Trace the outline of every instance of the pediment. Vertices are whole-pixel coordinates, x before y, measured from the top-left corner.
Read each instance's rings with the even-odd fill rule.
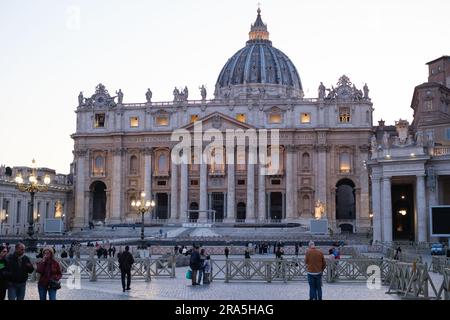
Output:
[[[208,115],[202,118],[197,120],[197,122],[201,122],[203,131],[210,129],[216,129],[222,131],[229,129],[240,129],[245,130],[250,129],[254,129],[256,128],[246,123],[244,123],[230,117],[218,112],[213,113]],[[182,128],[189,130],[194,130],[194,123],[190,123]]]

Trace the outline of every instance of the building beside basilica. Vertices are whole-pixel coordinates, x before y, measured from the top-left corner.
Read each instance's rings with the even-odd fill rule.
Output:
[[[440,205],[450,205],[450,57],[444,56],[428,63],[429,71],[428,82],[419,85],[414,90],[411,106],[414,112],[414,118],[411,125],[405,120],[396,121],[395,126],[386,126],[382,120],[375,129],[376,135],[372,141],[371,159],[368,163],[371,175],[371,195],[373,214],[373,234],[374,240],[386,242],[405,239],[420,242],[430,242],[430,207]]]
[[[324,204],[326,216],[332,229],[341,229],[354,232],[367,232],[370,228],[369,182],[366,163],[369,159],[370,141],[372,134],[372,103],[369,97],[367,85],[361,91],[353,85],[348,77],[343,76],[329,90],[321,83],[316,98],[305,98],[299,74],[291,60],[281,51],[273,46],[258,9],[257,19],[252,26],[245,46],[234,54],[225,64],[218,77],[213,98],[207,99],[206,91],[202,88],[202,100],[188,100],[188,88],[174,90],[174,101],[153,102],[150,89],[145,95],[146,103],[124,103],[122,90],[118,91],[117,99],[111,96],[104,85],[98,85],[94,94],[86,100],[80,92],[74,143],[74,190],[75,212],[71,226],[84,227],[91,221],[104,221],[108,223],[124,223],[137,220],[138,214],[130,205],[143,191],[157,202],[153,218],[172,223],[179,223],[198,218],[198,212],[188,210],[215,210],[216,222],[237,223],[268,223],[274,221],[307,223],[314,217],[315,203],[319,201]],[[192,132],[199,122],[204,130],[215,129],[225,134],[227,129],[242,130],[279,129],[279,166],[268,174],[260,175],[260,165],[249,164],[248,154],[241,155],[234,150],[223,150],[235,154],[234,164],[224,162],[220,152],[213,152],[207,163],[177,164],[171,161],[171,150],[178,141],[171,141],[171,132],[181,128]],[[203,140],[203,147],[209,143]]]

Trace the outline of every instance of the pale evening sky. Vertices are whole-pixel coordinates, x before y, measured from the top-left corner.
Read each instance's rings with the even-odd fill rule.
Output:
[[[258,1],[228,0],[177,0],[163,1],[141,0],[57,0],[0,0],[0,163],[11,166],[30,165],[32,158],[36,158],[38,166],[53,168],[62,173],[68,173],[72,157],[73,142],[69,135],[75,132],[77,97],[80,90],[89,97],[100,82],[112,93],[121,88],[124,93],[124,102],[144,102],[147,88],[153,90],[153,101],[172,100],[172,88],[188,85],[191,99],[200,98],[198,87],[204,83],[211,99],[218,74],[229,57],[245,45],[251,24],[255,20]],[[335,84],[341,75],[346,74],[359,89],[367,82],[374,105],[374,123],[382,117],[389,125],[400,118],[412,120],[411,100],[414,87],[426,81],[428,75],[425,63],[441,56],[450,54],[450,0],[413,1],[409,0],[379,0],[375,1],[347,0],[260,0],[263,20],[267,25],[273,45],[289,56],[299,71],[306,97],[316,97],[320,80],[328,87]]]

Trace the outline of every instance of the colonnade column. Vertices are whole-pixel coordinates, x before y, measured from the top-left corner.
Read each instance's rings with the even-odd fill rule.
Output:
[[[375,241],[381,242],[382,238],[381,215],[381,209],[380,202],[381,198],[380,193],[380,181],[379,177],[373,177],[371,183],[372,181],[372,210],[373,218],[372,216],[373,226],[373,242],[377,242]]]
[[[392,209],[391,186],[391,177],[382,177],[383,183],[383,221],[383,242],[392,242],[393,235],[392,216]]]
[[[425,187],[425,181],[424,175],[417,175],[416,178],[416,194],[417,200],[416,198],[417,206],[418,235],[417,242],[426,242],[427,238],[426,225],[427,227],[426,218],[426,210]]]

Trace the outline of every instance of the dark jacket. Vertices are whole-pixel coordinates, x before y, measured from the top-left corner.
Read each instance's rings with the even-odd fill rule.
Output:
[[[127,271],[131,270],[132,266],[134,262],[134,259],[130,252],[126,251],[125,251],[121,253],[120,254],[118,258],[119,263],[119,267],[121,271]]]
[[[194,251],[191,253],[190,260],[190,268],[193,270],[197,270],[201,269],[202,265],[201,264],[201,260],[200,255],[198,251]]]
[[[4,259],[0,259],[0,288],[6,288],[8,285],[9,280],[10,276],[10,273],[7,268],[7,263],[6,259],[2,258]]]
[[[29,258],[24,254],[21,259],[22,261],[20,268],[19,265],[19,261],[18,256],[14,253],[8,255],[6,259],[8,271],[11,273],[9,281],[13,283],[25,283],[28,279],[28,275],[34,271],[34,268]]]
[[[47,288],[50,280],[54,280],[58,281],[61,279],[62,275],[60,265],[56,260],[52,259],[46,262],[42,261],[37,264],[36,272],[40,274],[39,283],[38,281],[38,286],[42,287]]]

